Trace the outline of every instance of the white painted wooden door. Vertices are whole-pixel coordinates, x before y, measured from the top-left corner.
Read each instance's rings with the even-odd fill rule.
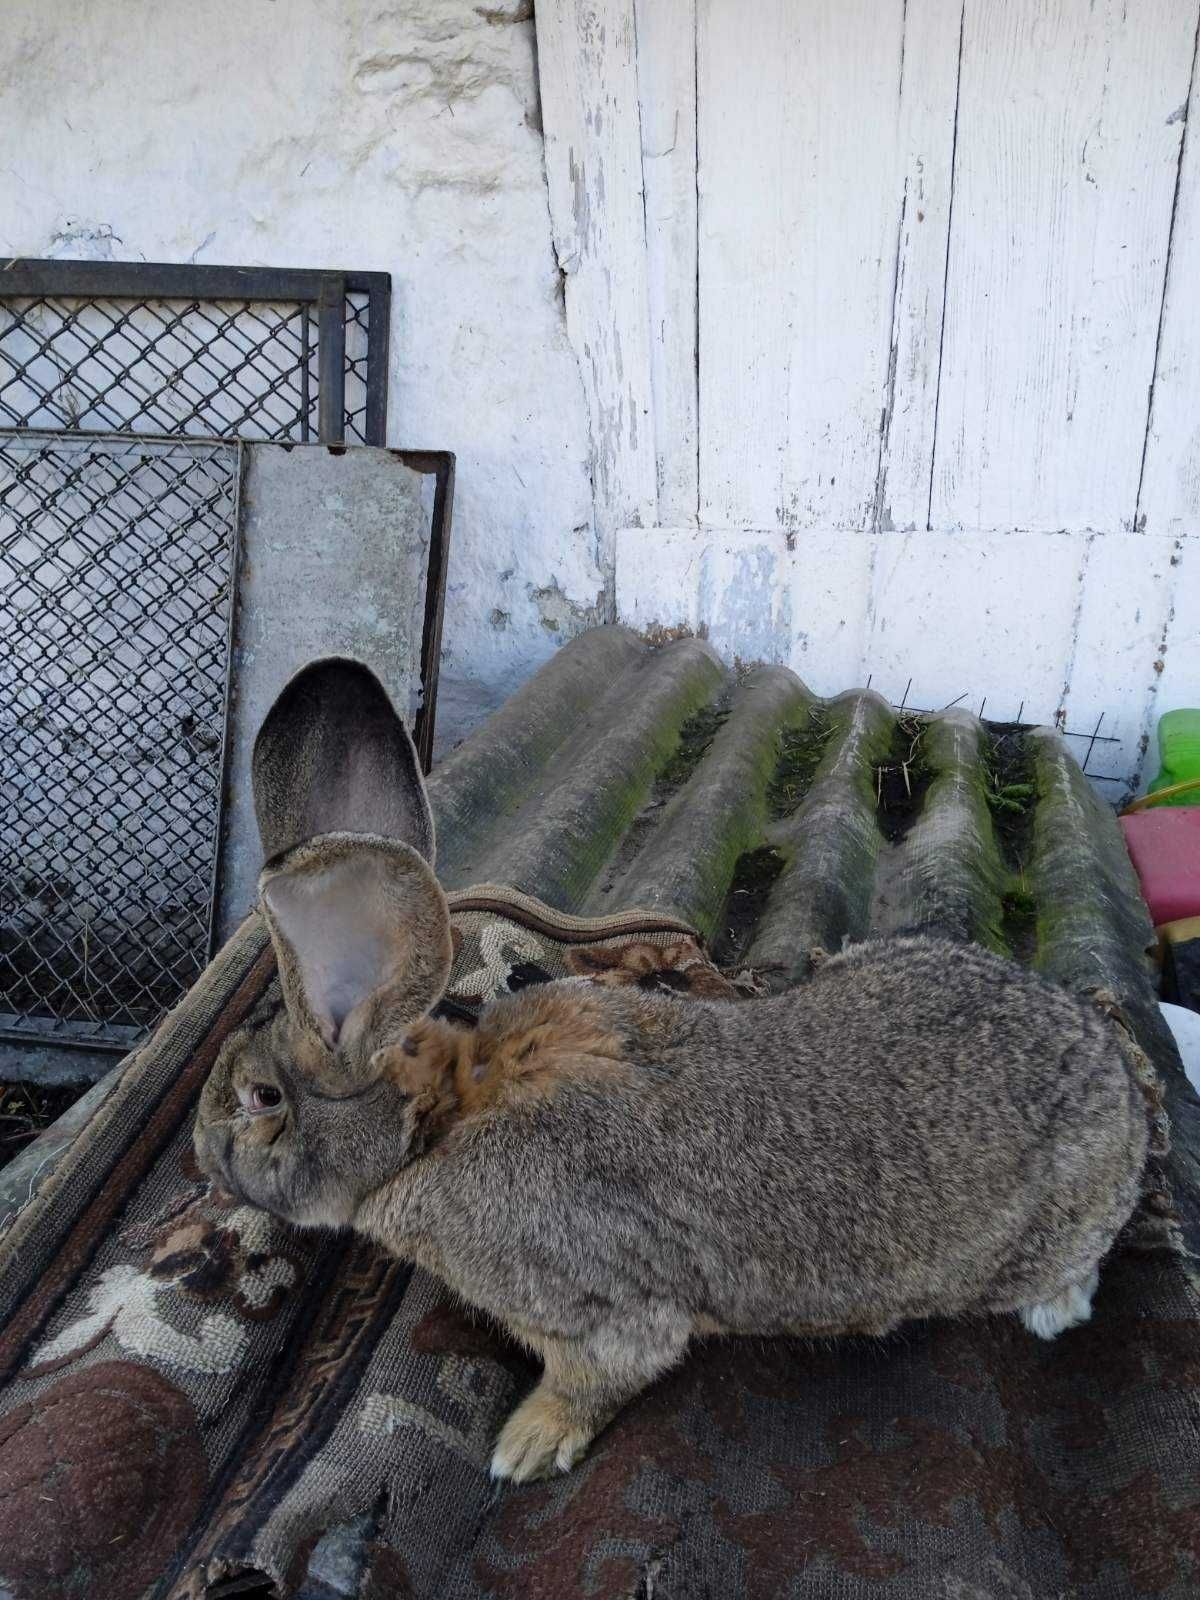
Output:
[[[551,201],[569,322],[592,407],[597,527],[613,554],[618,614],[636,624],[702,626],[725,653],[787,661],[816,689],[829,693],[866,679],[894,698],[932,706],[964,694],[998,716],[1024,715],[1115,735],[1092,770],[1132,781],[1156,710],[1200,702],[1200,156],[1189,130],[1200,0],[543,0],[536,15]]]

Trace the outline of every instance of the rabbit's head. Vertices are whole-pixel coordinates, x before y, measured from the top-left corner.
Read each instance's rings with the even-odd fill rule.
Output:
[[[390,1051],[442,995],[451,969],[449,908],[433,873],[434,825],[412,742],[378,681],[362,665],[331,659],[305,669],[285,688],[258,732],[253,761],[254,798],[266,861],[259,880],[260,901],[277,957],[283,1006],[264,1006],[225,1042],[201,1097],[194,1140],[200,1165],[242,1199],[296,1222],[337,1225],[350,1219],[360,1200],[403,1163],[416,1129],[411,1099],[385,1068]]]

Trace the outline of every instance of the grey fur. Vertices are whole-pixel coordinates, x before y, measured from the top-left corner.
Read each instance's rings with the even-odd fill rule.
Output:
[[[1146,1112],[1118,1031],[1094,1006],[979,948],[913,936],[864,944],[823,962],[807,984],[781,997],[730,1004],[564,982],[494,1001],[472,1035],[428,1020],[398,1030],[395,1011],[365,1012],[346,1060],[295,1013],[229,1039],[204,1092],[195,1136],[201,1165],[246,1200],[302,1225],[349,1225],[425,1266],[535,1349],[546,1363],[543,1381],[506,1424],[492,1470],[517,1480],[571,1465],[625,1400],[682,1357],[692,1336],[705,1333],[884,1333],[910,1318],[1018,1311],[1046,1337],[1087,1315],[1095,1270],[1135,1205],[1147,1142]],[[242,1109],[253,1083],[274,1086],[282,1104],[265,1114]]]

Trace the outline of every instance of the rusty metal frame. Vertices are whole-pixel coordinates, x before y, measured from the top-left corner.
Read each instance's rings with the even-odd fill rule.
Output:
[[[420,663],[422,698],[415,719],[414,740],[424,773],[431,770],[435,733],[436,708],[455,479],[455,455],[447,451],[400,450],[396,453],[406,465],[417,472],[434,474],[436,480],[430,532],[430,542]]]

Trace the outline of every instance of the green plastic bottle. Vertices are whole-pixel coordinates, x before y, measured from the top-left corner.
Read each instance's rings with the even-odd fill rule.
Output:
[[[1165,806],[1200,805],[1200,709],[1180,709],[1164,714],[1159,720],[1157,734],[1160,762],[1160,769],[1148,787],[1148,795],[1175,785],[1194,780],[1197,785],[1160,802]]]

